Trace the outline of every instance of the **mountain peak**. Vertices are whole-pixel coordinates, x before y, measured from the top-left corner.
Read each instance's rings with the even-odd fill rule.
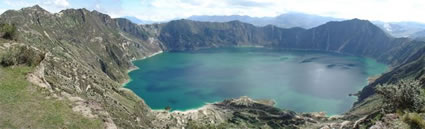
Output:
[[[35,11],[40,12],[49,12],[37,4],[31,7],[23,8],[21,10]]]
[[[68,13],[82,12],[85,13],[90,13],[92,12],[84,8],[80,8],[78,9],[68,9],[62,10],[59,12]]]
[[[355,19],[348,20],[346,21],[357,22],[363,22],[372,23],[370,21],[357,18],[353,18]]]
[[[374,35],[378,35],[388,38],[393,37],[387,34],[381,29],[370,21],[356,18],[354,18],[354,19],[342,21],[335,21],[327,22],[326,24],[318,26],[318,27],[312,29],[319,30],[326,30],[331,29],[335,31],[341,32],[348,32],[352,33],[356,32],[365,34]]]
[[[326,24],[320,26],[335,25],[352,26],[358,26],[356,27],[365,26],[371,26],[377,29],[379,29],[379,27],[378,27],[371,22],[370,21],[356,18],[353,18],[355,19],[340,21],[331,21],[326,23]]]
[[[42,7],[37,4],[31,7],[27,7],[29,8],[41,10],[44,10]]]

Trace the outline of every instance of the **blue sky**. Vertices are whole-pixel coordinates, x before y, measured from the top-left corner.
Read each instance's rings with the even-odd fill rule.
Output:
[[[425,16],[423,16],[425,11],[425,0],[0,0],[0,13],[10,9],[19,9],[37,4],[51,12],[57,12],[63,9],[70,8],[86,8],[90,10],[96,10],[111,15],[112,17],[133,16],[143,20],[158,21],[162,21],[181,18],[185,18],[194,15],[246,15],[255,17],[274,16],[289,12],[300,12],[325,16],[329,16],[341,18],[358,18],[371,20],[392,21],[413,21],[425,23]]]

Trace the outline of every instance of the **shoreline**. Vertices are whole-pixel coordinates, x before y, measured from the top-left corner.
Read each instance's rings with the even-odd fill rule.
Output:
[[[368,85],[374,82],[380,77],[382,76],[382,74],[378,74],[380,75],[371,76],[367,78],[367,85]]]
[[[152,111],[159,112],[177,113],[184,114],[193,113],[197,112],[201,110],[207,109],[212,107],[214,103],[215,104],[220,103],[220,101],[216,101],[218,102],[208,103],[206,103],[201,106],[197,107],[184,110],[174,110],[170,111],[163,109],[152,109]]]
[[[132,60],[131,62],[132,66],[128,69],[126,73],[127,75],[131,72],[135,70],[141,69],[140,68],[134,65],[133,62],[133,61],[146,59],[147,58],[152,57],[159,54],[163,53],[165,51],[160,50],[160,51],[153,53],[147,56],[145,56],[139,59]],[[133,80],[129,77],[128,79],[124,80],[121,84],[122,87],[124,87]]]

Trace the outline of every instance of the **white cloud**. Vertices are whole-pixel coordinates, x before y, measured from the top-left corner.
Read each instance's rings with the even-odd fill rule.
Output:
[[[315,14],[346,18],[353,18],[355,17],[373,20],[396,21],[411,20],[415,19],[419,21],[425,21],[425,19],[418,17],[420,12],[425,12],[425,2],[420,0],[406,0],[402,1],[398,0],[338,0],[323,0],[319,1],[305,0],[299,0],[297,1],[286,1],[276,4],[286,8],[287,10],[305,12]]]
[[[425,1],[421,0],[339,0],[262,0],[142,0],[142,3],[146,5],[152,5],[146,11],[137,13],[137,17],[153,20],[167,20],[175,18],[182,18],[194,15],[247,15],[256,17],[269,16],[274,16],[291,11],[328,16],[344,18],[358,18],[374,20],[395,21],[407,21],[409,20],[425,22],[425,17],[421,17],[421,13],[425,11]]]
[[[27,1],[19,0],[4,0],[3,2],[11,8],[20,7],[24,7],[33,5],[33,3]]]
[[[68,0],[2,0],[4,1],[0,1],[0,3],[5,3],[3,4],[7,5],[7,8],[1,8],[4,9],[19,9],[21,8],[33,6],[37,4],[44,8],[45,9],[51,12],[57,12],[63,9],[70,7],[70,2],[69,4]]]
[[[113,17],[128,16],[135,16],[141,19],[159,21],[169,20],[179,18],[185,18],[194,15],[247,15],[255,17],[274,16],[288,12],[301,12],[325,16],[329,16],[343,18],[358,18],[371,20],[394,21],[414,21],[425,22],[425,17],[421,17],[425,11],[425,0],[334,0],[247,0],[86,0],[0,0],[4,5],[0,5],[1,9],[17,9],[38,4],[44,8],[52,12],[56,12],[66,8],[80,8],[85,7],[91,9],[95,9],[108,14]]]
[[[69,6],[69,2],[66,0],[44,0],[44,4],[47,5],[51,5],[59,7],[68,7]]]
[[[265,9],[270,7],[273,3],[269,1],[251,0],[232,0],[234,1],[226,0],[216,0],[212,1],[200,0],[158,0],[150,1],[142,0],[142,5],[151,6],[145,11],[141,11],[135,15],[140,18],[145,19],[160,21],[161,20],[166,20],[178,18],[185,18],[194,15],[231,15],[235,14],[242,15],[247,15],[259,17],[262,16],[274,16],[278,13],[274,10]]]
[[[66,8],[70,6],[69,2],[66,0],[42,0],[42,2],[36,2],[41,4],[39,5],[41,6],[48,10],[53,12],[57,12]]]
[[[0,14],[1,14],[7,10],[5,9],[0,9]]]

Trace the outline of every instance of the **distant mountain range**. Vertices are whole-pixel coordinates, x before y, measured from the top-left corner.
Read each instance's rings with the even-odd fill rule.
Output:
[[[322,16],[317,15],[294,12],[290,12],[274,17],[255,17],[236,15],[223,16],[219,15],[211,16],[204,15],[194,16],[188,17],[187,19],[195,21],[212,22],[222,22],[239,21],[252,24],[256,26],[260,26],[273,25],[283,28],[288,28],[299,27],[307,29],[319,26],[328,22],[333,21],[342,21],[347,19],[338,18]],[[425,37],[425,24],[416,22],[390,22],[374,21],[370,21],[382,29],[387,33],[395,37],[410,37],[412,38]],[[121,18],[125,18],[136,24],[147,24],[160,23],[155,21],[143,20],[139,19],[133,16],[125,16]],[[424,30],[424,34],[416,33]]]
[[[192,16],[188,18],[188,19],[196,21],[200,21],[221,22],[227,22],[237,20],[243,22],[249,23],[258,26],[274,25],[279,27],[286,28],[299,27],[308,29],[311,28],[318,26],[330,21],[340,21],[344,20],[344,19],[314,15],[307,14],[301,13],[296,13],[292,12],[294,13],[288,13],[284,14],[274,17],[258,17],[242,16],[238,15],[224,16]]]
[[[136,17],[132,16],[125,16],[120,18],[123,18],[127,19],[134,23],[139,24],[151,24],[156,23],[158,22],[147,20],[142,20]]]
[[[373,21],[375,22],[372,22],[381,28],[388,33],[395,37],[411,37],[415,35],[415,33],[416,33],[420,31],[425,31],[425,24],[421,23],[413,22],[389,22]]]
[[[301,13],[288,13],[273,17],[255,17],[235,15],[227,16],[192,16],[187,19],[198,21],[221,22],[227,22],[236,20],[252,24],[258,26],[274,25],[279,27],[286,28],[299,27],[309,29],[323,24],[332,21],[337,21],[348,20],[346,19],[336,18],[316,15]],[[409,37],[418,32],[424,30],[425,32],[425,24],[421,23],[413,22],[391,22],[371,21],[376,25],[382,29],[389,34],[395,37]]]
[[[417,40],[420,40],[425,41],[425,30],[424,30],[417,32],[412,35],[411,37]]]

